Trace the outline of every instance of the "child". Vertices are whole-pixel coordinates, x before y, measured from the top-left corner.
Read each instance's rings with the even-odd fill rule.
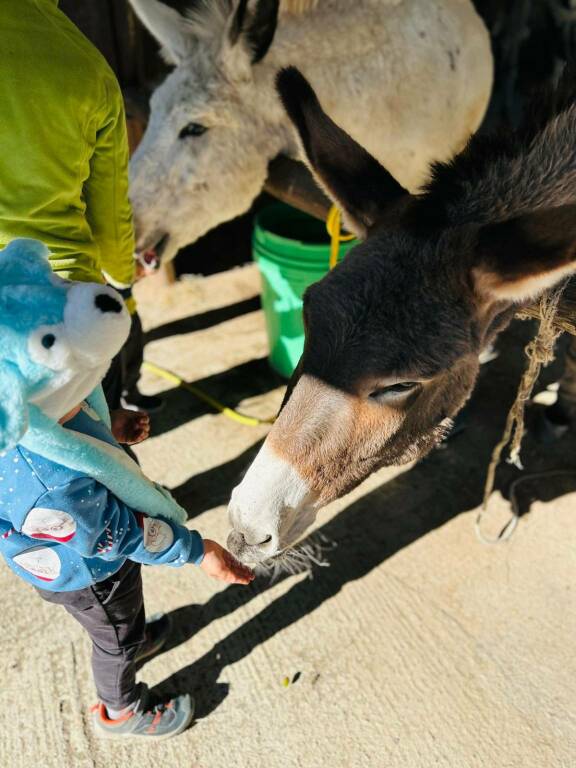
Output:
[[[12,571],[34,586],[44,600],[62,605],[84,628],[93,642],[92,666],[99,700],[93,716],[97,732],[108,737],[166,738],[184,730],[193,718],[193,707],[189,694],[156,702],[144,684],[135,684],[136,663],[156,652],[164,643],[169,627],[165,617],[145,625],[140,564],[197,565],[212,577],[231,583],[248,584],[254,575],[218,544],[183,526],[185,511],[164,491],[143,476],[137,464],[120,449],[111,432],[108,413],[97,385],[128,334],[129,315],[116,291],[104,285],[63,281],[51,274],[45,249],[38,241],[15,240],[0,253],[0,452],[0,549]]]

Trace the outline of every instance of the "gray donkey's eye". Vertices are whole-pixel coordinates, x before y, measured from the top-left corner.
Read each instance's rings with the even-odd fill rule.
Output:
[[[199,123],[191,122],[184,126],[181,130],[179,134],[179,139],[184,139],[188,137],[195,137],[200,136],[206,132],[208,128]]]

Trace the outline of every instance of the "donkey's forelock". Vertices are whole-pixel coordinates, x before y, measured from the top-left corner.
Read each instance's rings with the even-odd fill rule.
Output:
[[[203,53],[226,60],[230,51],[240,48],[247,52],[252,63],[259,61],[266,53],[272,42],[276,28],[279,5],[279,0],[258,0],[251,9],[247,0],[171,0],[167,3],[156,0],[131,0],[132,6],[141,20],[160,42],[162,55],[169,64],[181,65],[200,47],[204,48]]]
[[[200,42],[218,50],[224,41],[225,35],[228,35],[229,41],[234,43],[238,38],[238,21],[234,27],[232,20],[232,15],[238,3],[232,0],[182,0],[178,4],[178,10],[182,18],[181,23],[183,32],[190,37],[191,50]]]

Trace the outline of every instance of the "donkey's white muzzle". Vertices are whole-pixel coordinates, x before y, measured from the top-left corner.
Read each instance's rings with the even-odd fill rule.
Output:
[[[294,543],[314,520],[316,511],[313,496],[304,480],[290,464],[276,455],[265,443],[241,483],[233,490],[229,507],[229,518],[233,530],[228,539],[228,546],[235,555],[244,562],[259,562],[275,556]]]

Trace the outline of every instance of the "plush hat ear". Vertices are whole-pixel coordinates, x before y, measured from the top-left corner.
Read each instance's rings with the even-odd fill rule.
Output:
[[[560,281],[565,276],[576,271],[576,205],[567,205],[532,212],[501,222],[484,226],[479,230],[474,258],[473,276],[477,291],[484,298],[495,300],[524,301],[536,296]]]
[[[22,438],[28,428],[28,407],[23,378],[15,365],[6,361],[0,361],[0,451],[5,451],[14,447]]]
[[[0,253],[0,286],[29,284],[40,285],[53,282],[54,278],[48,259],[50,252],[44,244],[37,240],[26,238],[19,238],[11,241]]]

